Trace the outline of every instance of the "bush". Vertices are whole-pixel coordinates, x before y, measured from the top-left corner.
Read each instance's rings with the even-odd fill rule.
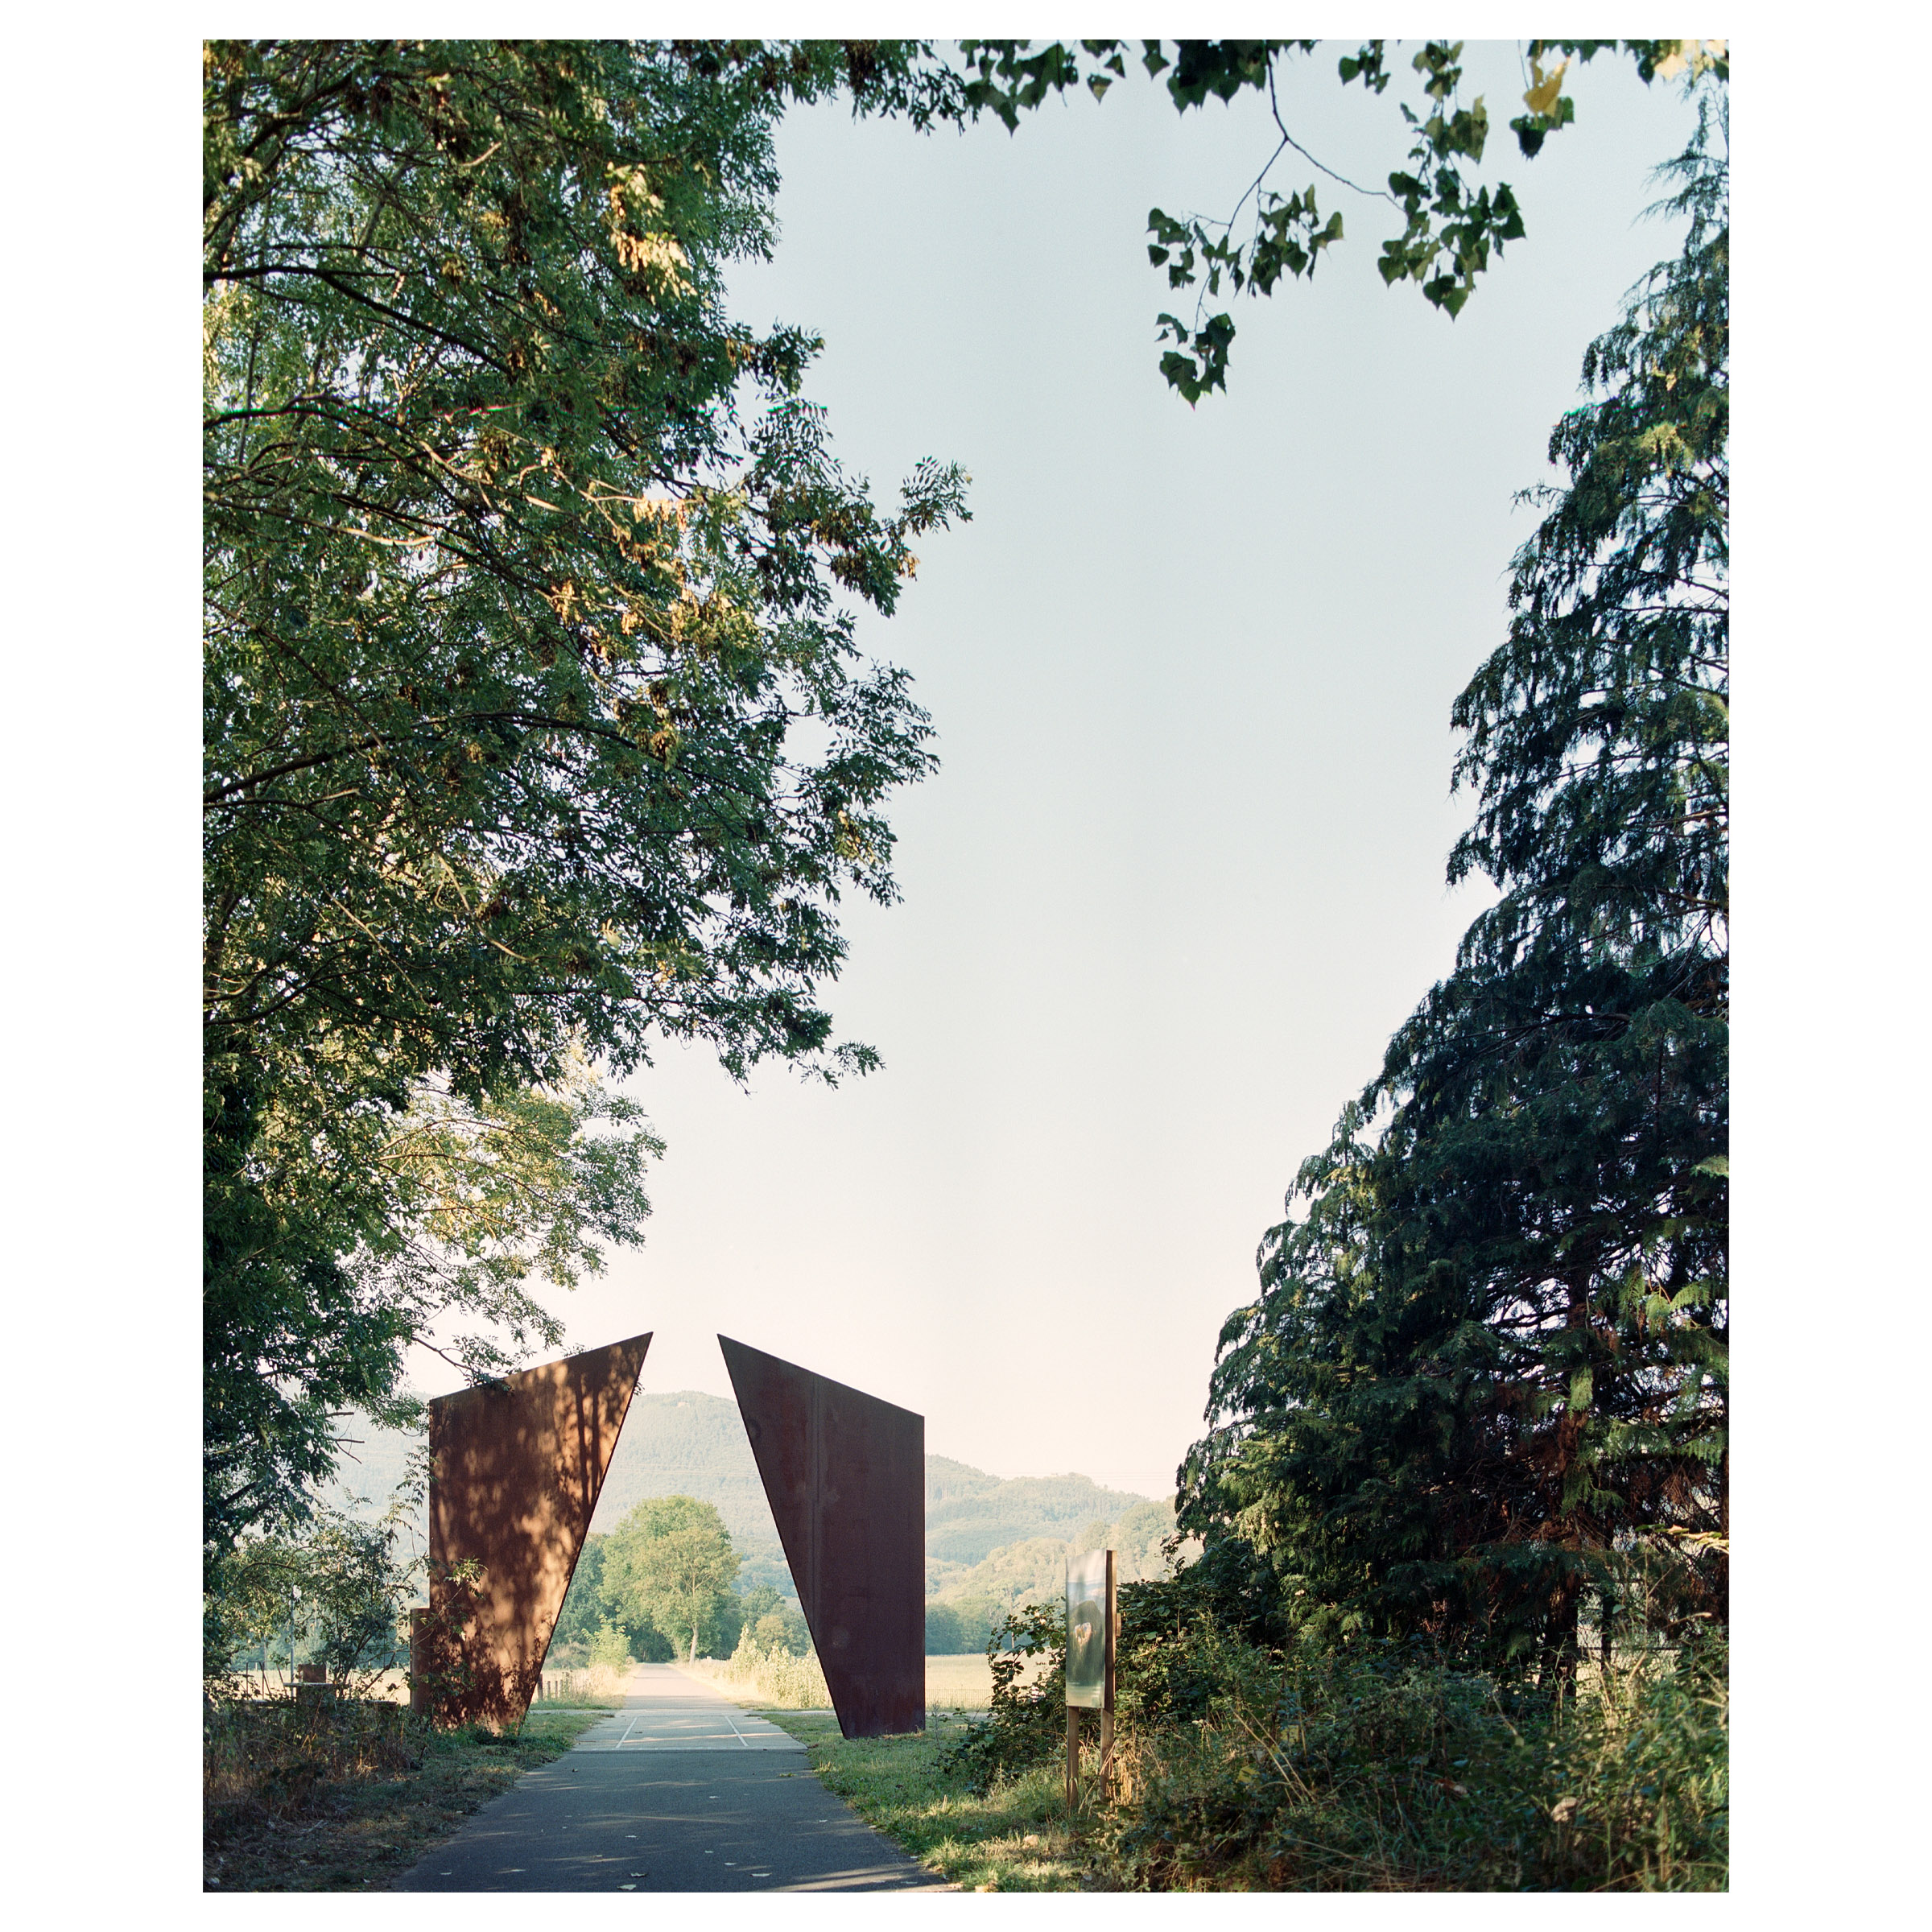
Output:
[[[592,1668],[610,1672],[627,1671],[632,1661],[630,1641],[625,1633],[607,1618],[596,1630],[588,1647],[588,1662]]]
[[[1728,1885],[1728,1653],[1722,1635],[1700,1635],[1675,1652],[1649,1649],[1587,1665],[1577,1677],[1497,1676],[1459,1666],[1423,1640],[1341,1640],[1332,1629],[1293,1616],[1268,1559],[1226,1538],[1173,1576],[1121,1586],[1113,1790],[1089,1842],[1100,1882],[1125,1889],[1488,1890],[1722,1889]],[[980,1798],[1060,1761],[1065,1740],[1063,1607],[1037,1604],[1004,1620],[987,1646],[995,1682],[990,1709],[941,1755],[941,1773]],[[1031,1682],[1022,1678],[1029,1659],[1046,1666]]]
[[[1053,1759],[1065,1749],[1065,1605],[1033,1604],[1001,1619],[988,1639],[986,1650],[993,1681],[988,1712],[970,1722],[959,1739],[946,1748],[940,1761],[943,1773],[958,1777],[973,1796],[985,1796],[998,1784]],[[1036,1658],[1043,1661],[1042,1670],[1029,1682],[1022,1678],[1029,1662]]]
[[[789,1709],[828,1709],[832,1700],[815,1652],[808,1649],[800,1656],[782,1646],[762,1645],[753,1632],[746,1631],[729,1661],[701,1660],[691,1667],[697,1674],[729,1684],[742,1691],[748,1691],[773,1707]]]
[[[1674,1653],[1643,1655],[1596,1674],[1559,1728],[1554,1761],[1563,1790],[1552,1810],[1565,1827],[1554,1863],[1569,1883],[1582,1887],[1678,1890],[1724,1889],[1728,1885],[1728,1646],[1721,1636],[1702,1636]]]
[[[1658,1657],[1592,1674],[1565,1693],[1450,1668],[1415,1649],[1388,1644],[1281,1652],[1251,1645],[1205,1622],[1156,1652],[1162,1668],[1127,1682],[1120,1702],[1117,1802],[1099,1833],[1100,1863],[1108,1882],[1130,1889],[1721,1889],[1726,1879],[1728,1721],[1721,1641],[1674,1662]]]
[[[384,1671],[407,1662],[408,1610],[421,1565],[402,1550],[402,1513],[397,1504],[379,1523],[367,1523],[317,1503],[308,1521],[289,1533],[248,1537],[206,1566],[204,1602],[204,1675],[212,1694],[219,1695],[234,1671],[256,1662],[285,1663],[291,1684],[298,1660],[322,1663],[329,1682],[360,1694],[367,1691]]]
[[[1096,1877],[1120,1889],[1444,1890],[1723,1889],[1728,1883],[1728,1699],[1724,1641],[1710,1636],[1675,1653],[1653,1651],[1587,1668],[1575,1682],[1505,1678],[1454,1666],[1422,1642],[1275,1643],[1279,1609],[1265,1579],[1236,1554],[1205,1574],[1122,1587],[1113,1790],[1091,1839]],[[941,1755],[941,1772],[980,1798],[1060,1761],[1065,1745],[1063,1609],[1037,1604],[1005,1620],[988,1646],[995,1681],[990,1709]],[[1033,1682],[1021,1681],[1028,1659],[1046,1666]]]
[[[1121,1798],[1103,1834],[1104,1860],[1113,1882],[1137,1889],[1494,1889],[1520,1886],[1530,1866],[1526,1845],[1552,1831],[1540,1794],[1547,1781],[1546,1754],[1499,1686],[1384,1645],[1337,1653],[1265,1651],[1206,1624],[1161,1647],[1163,1672],[1122,1703],[1117,1757]]]
[[[1174,1575],[1123,1584],[1119,1590],[1121,1634],[1116,1685],[1122,1715],[1191,1721],[1203,1715],[1225,1662],[1197,1653],[1191,1633],[1213,1627],[1263,1641],[1280,1633],[1279,1587],[1268,1560],[1236,1538],[1223,1538]],[[1029,1605],[997,1620],[985,1641],[994,1682],[988,1714],[973,1722],[947,1754],[946,1765],[975,1795],[985,1795],[1000,1781],[1064,1756],[1065,1609],[1057,1602]],[[1022,1678],[1029,1659],[1044,1662],[1038,1675]]]

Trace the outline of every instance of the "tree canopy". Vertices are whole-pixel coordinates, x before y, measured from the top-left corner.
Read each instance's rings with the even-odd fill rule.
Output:
[[[394,1403],[402,1349],[453,1313],[471,1320],[457,1356],[476,1373],[504,1364],[489,1332],[555,1341],[530,1278],[568,1285],[640,1225],[651,1134],[597,1076],[634,1068],[662,1038],[708,1040],[733,1072],[774,1055],[830,1079],[875,1064],[870,1048],[834,1040],[819,991],[841,962],[840,895],[894,896],[886,796],[929,770],[928,725],[898,671],[860,658],[844,596],[890,613],[915,566],[910,542],[964,513],[957,469],[922,464],[890,513],[839,468],[800,382],[817,344],[797,330],[749,331],[724,313],[724,265],[770,246],[771,122],[783,101],[838,87],[890,107],[906,68],[816,43],[724,66],[703,44],[215,42],[204,56],[205,1047],[207,1521],[214,1542],[291,1510],[329,1463],[333,1414]]]
[[[622,1622],[648,1621],[675,1646],[688,1639],[688,1656],[694,1660],[704,1632],[729,1605],[740,1560],[716,1507],[683,1495],[645,1500],[630,1511],[605,1544],[601,1590]]]
[[[1428,1630],[1496,1655],[1573,1656],[1581,1617],[1669,1632],[1726,1612],[1728,1317],[1728,181],[1720,103],[1672,169],[1689,235],[1583,359],[1588,401],[1557,425],[1549,449],[1564,481],[1535,493],[1546,514],[1514,564],[1509,634],[1457,700],[1453,718],[1466,735],[1455,776],[1476,794],[1476,819],[1451,857],[1450,877],[1486,873],[1501,895],[1464,935],[1455,967],[1393,1038],[1381,1071],[1298,1176],[1286,1219],[1262,1242],[1261,1297],[1227,1323],[1212,1393],[1219,1426],[1190,1455],[1181,1521],[1210,1534],[1237,1531],[1276,1555],[1299,1620],[1339,1629]]]
[[[1415,78],[1414,105],[1398,91],[1395,104],[1408,148],[1382,185],[1362,185],[1335,172],[1296,138],[1281,97],[1279,78],[1290,64],[1315,56],[1320,42],[1282,39],[1141,40],[1084,39],[1080,41],[971,40],[961,43],[966,76],[956,97],[941,91],[924,111],[974,117],[989,113],[1013,131],[1021,113],[1082,85],[1101,101],[1135,61],[1151,79],[1161,77],[1178,112],[1253,92],[1265,95],[1279,141],[1225,219],[1149,211],[1149,257],[1175,290],[1197,289],[1193,315],[1158,316],[1162,376],[1189,404],[1224,386],[1236,325],[1230,313],[1207,307],[1222,291],[1267,296],[1285,279],[1311,278],[1322,254],[1344,237],[1343,214],[1319,206],[1337,186],[1398,213],[1403,225],[1384,242],[1377,265],[1385,283],[1414,283],[1430,303],[1453,318],[1495,258],[1526,231],[1511,184],[1478,180],[1492,126],[1484,97],[1463,101],[1463,43],[1426,40],[1406,63]],[[1521,159],[1534,159],[1550,135],[1575,121],[1575,101],[1563,90],[1571,68],[1608,51],[1629,58],[1642,80],[1728,77],[1728,45],[1723,40],[1534,40],[1524,48],[1523,113],[1509,122]],[[1379,97],[1401,73],[1396,43],[1377,39],[1356,45],[1336,60],[1338,81]],[[1284,195],[1265,184],[1290,149],[1327,179]]]

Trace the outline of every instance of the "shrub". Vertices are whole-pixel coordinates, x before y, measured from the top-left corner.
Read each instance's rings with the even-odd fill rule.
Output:
[[[830,1707],[831,1697],[814,1650],[797,1656],[783,1645],[762,1645],[753,1631],[746,1631],[729,1662],[703,1660],[691,1667],[700,1675],[727,1682],[753,1694],[773,1707],[789,1709],[824,1709]]]
[[[983,1797],[1000,1782],[1051,1760],[1065,1748],[1065,1605],[1033,1604],[1003,1618],[992,1632],[985,1648],[993,1680],[987,1714],[969,1722],[962,1735],[941,1755],[941,1771],[960,1779],[972,1794]],[[1044,1668],[1029,1681],[1023,1676],[1030,1659],[1042,1659]]]
[[[1546,1752],[1509,1695],[1486,1677],[1454,1671],[1388,1645],[1338,1652],[1262,1650],[1207,1624],[1162,1646],[1158,1686],[1170,1695],[1124,1699],[1117,1755],[1121,1799],[1103,1831],[1104,1860],[1114,1882],[1135,1889],[1515,1889],[1530,1868],[1528,1846],[1551,1831],[1541,1793],[1547,1780]]]
[[[607,1618],[594,1633],[588,1647],[588,1660],[592,1667],[609,1672],[627,1671],[632,1661],[630,1642],[626,1633]]]
[[[1724,1638],[1703,1635],[1680,1649],[1610,1656],[1569,1677],[1498,1676],[1459,1666],[1422,1639],[1340,1641],[1328,1627],[1290,1616],[1267,1560],[1229,1538],[1174,1576],[1121,1587],[1113,1789],[1088,1842],[1100,1882],[1125,1889],[1488,1890],[1715,1889],[1728,1885],[1728,1697]],[[940,1773],[980,1798],[1059,1761],[1065,1746],[1063,1608],[1036,1604],[1003,1620],[987,1648],[995,1682],[990,1709],[941,1754]],[[1031,1659],[1046,1666],[1031,1682],[1022,1675]]]
[[[1725,1885],[1728,1726],[1722,1645],[1594,1672],[1565,1692],[1450,1668],[1416,1648],[1387,1643],[1276,1652],[1251,1645],[1205,1622],[1156,1650],[1161,1669],[1129,1680],[1120,1703],[1116,1803],[1099,1831],[1099,1860],[1109,1883],[1135,1889],[1716,1889]]]
[[[1671,1653],[1644,1653],[1592,1674],[1559,1727],[1553,1761],[1563,1790],[1551,1809],[1562,1827],[1550,1867],[1568,1885],[1579,1887],[1677,1890],[1724,1889],[1728,1883],[1728,1648],[1723,1637],[1708,1634]]]
[[[322,1663],[329,1682],[361,1695],[407,1657],[408,1608],[422,1565],[403,1549],[407,1493],[402,1493],[380,1522],[369,1523],[317,1502],[307,1521],[283,1534],[250,1536],[205,1565],[204,1604],[204,1676],[212,1695],[220,1695],[234,1671],[259,1659],[264,1670],[277,1658],[286,1662],[291,1684],[297,1659]]]

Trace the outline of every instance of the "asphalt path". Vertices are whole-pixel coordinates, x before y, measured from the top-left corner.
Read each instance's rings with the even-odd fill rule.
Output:
[[[396,1889],[415,1892],[858,1892],[952,1889],[873,1830],[810,1772],[804,1747],[778,1728],[737,1707],[708,1684],[668,1666],[638,1666],[623,1707],[589,1729],[566,1755],[530,1773],[467,1820],[455,1836],[397,1881]]]

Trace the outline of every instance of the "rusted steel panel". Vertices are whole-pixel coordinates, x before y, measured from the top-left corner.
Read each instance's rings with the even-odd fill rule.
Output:
[[[924,1603],[924,1468],[923,1417],[721,1335],[719,1339],[745,1424],[844,1736],[852,1738],[918,1731],[925,1728]]]
[[[482,1721],[503,1727],[520,1722],[538,1686],[543,1661],[652,1336],[646,1334],[430,1402],[430,1608],[411,1644],[427,1703],[439,1722]],[[450,1579],[452,1567],[472,1560],[481,1567],[481,1583],[468,1589]]]

